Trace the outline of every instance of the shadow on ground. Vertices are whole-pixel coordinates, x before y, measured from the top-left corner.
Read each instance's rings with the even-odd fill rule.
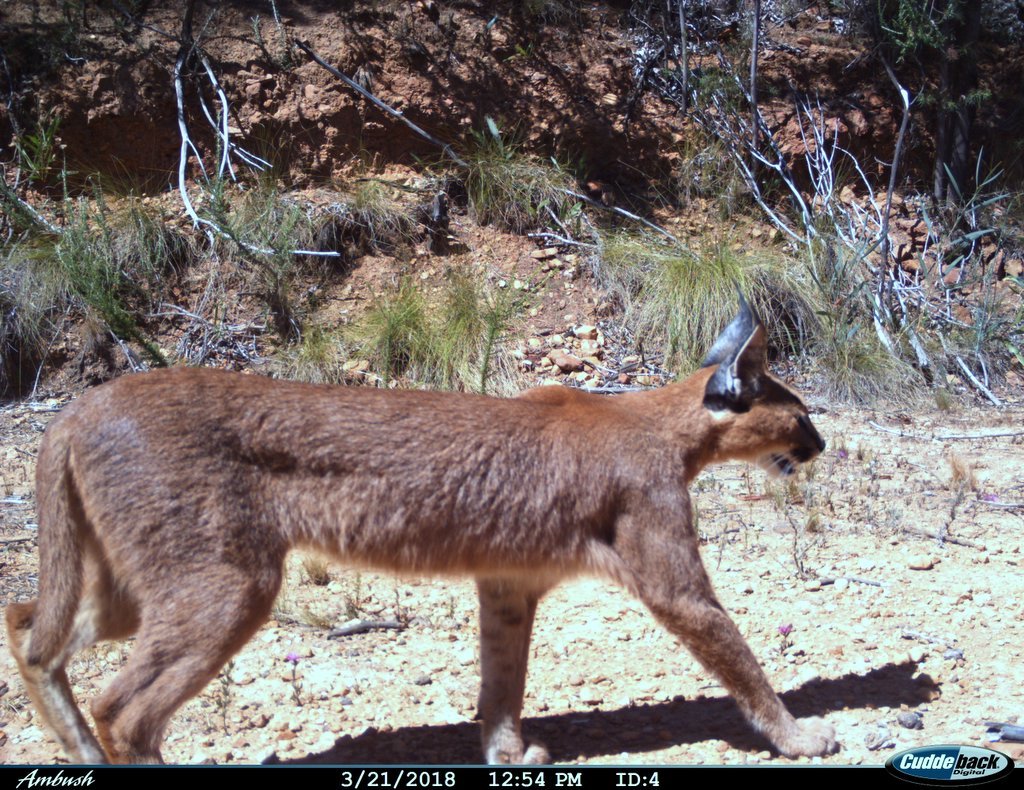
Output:
[[[652,752],[714,738],[723,740],[733,749],[753,752],[772,748],[768,742],[749,727],[731,698],[701,698],[607,710],[564,713],[527,719],[523,724],[524,736],[547,746],[555,763],[617,754]],[[481,761],[478,724],[470,723],[408,727],[388,732],[371,729],[356,737],[344,736],[330,750],[283,762],[287,764],[391,764],[472,764]],[[813,682],[781,695],[787,707],[796,717],[822,716],[846,708],[898,708],[901,704],[915,705],[937,688],[931,680],[913,680],[917,664],[907,663],[883,667],[862,675],[849,674],[839,678]],[[266,762],[279,762],[272,757]]]

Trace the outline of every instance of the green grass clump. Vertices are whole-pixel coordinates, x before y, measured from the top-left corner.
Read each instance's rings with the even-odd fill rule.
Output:
[[[213,183],[206,209],[209,216],[228,236],[220,242],[226,256],[235,260],[244,268],[252,272],[255,289],[267,306],[274,326],[280,335],[288,339],[301,338],[302,308],[293,292],[296,279],[306,261],[293,251],[310,249],[314,244],[314,225],[310,211],[296,203],[285,199],[270,182],[259,182],[246,192],[229,192],[227,184],[222,180]]]
[[[791,350],[800,350],[807,335],[813,332],[818,321],[804,285],[785,260],[768,255],[746,256],[736,253],[724,242],[698,252],[667,245],[647,237],[618,233],[605,237],[596,270],[599,280],[616,296],[625,309],[625,320],[640,341],[650,345],[664,345],[668,364],[682,372],[697,368],[723,328],[737,312],[737,286],[764,318],[775,345]]]
[[[416,228],[408,209],[394,198],[394,188],[379,179],[368,178],[360,181],[352,195],[350,207],[354,220],[361,229],[370,247],[387,252],[404,243],[408,243],[413,239]]]
[[[318,384],[328,384],[341,383],[344,379],[344,363],[346,359],[346,346],[339,333],[330,331],[322,326],[314,324],[305,328],[299,342],[287,347],[280,352],[275,365],[276,375],[282,378]]]
[[[837,243],[830,243],[824,238],[814,248],[810,248],[807,269],[820,306],[817,331],[811,341],[814,359],[823,374],[824,389],[834,398],[855,403],[871,403],[883,400],[914,400],[920,397],[924,380],[900,355],[905,338],[890,336],[891,350],[882,341],[873,317],[873,289],[864,272],[862,257]]]
[[[548,221],[548,208],[559,216],[565,215],[575,203],[563,190],[572,188],[572,181],[564,172],[553,164],[532,157],[522,152],[517,145],[503,141],[496,125],[488,118],[488,131],[474,134],[472,147],[465,157],[469,166],[465,176],[465,183],[470,209],[476,221],[482,225],[492,225],[517,233],[522,233]]]
[[[62,317],[73,310],[122,339],[137,342],[153,364],[165,364],[164,356],[143,330],[149,314],[161,300],[170,274],[189,263],[193,248],[183,235],[165,226],[136,200],[121,201],[110,207],[99,191],[88,198],[66,199],[57,209],[62,223],[48,227],[35,224],[22,229],[19,242],[9,246],[0,264],[0,393],[21,394],[35,380],[50,343],[57,336]]]
[[[515,312],[514,301],[502,291],[489,292],[476,278],[454,272],[449,274],[439,292],[429,297],[409,280],[402,281],[395,292],[378,297],[371,309],[348,329],[347,335],[360,356],[365,356],[387,381],[400,376],[418,384],[435,388],[504,393],[514,388],[510,380],[511,366],[501,350],[502,337]]]

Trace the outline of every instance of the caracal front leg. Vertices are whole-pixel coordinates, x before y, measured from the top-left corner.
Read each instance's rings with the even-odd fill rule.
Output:
[[[477,713],[482,720],[482,737],[485,760],[491,764],[538,764],[548,762],[547,750],[535,743],[526,748],[521,737],[521,716],[532,627],[537,604],[546,587],[540,587],[515,577],[477,578],[480,607],[481,658],[481,686]]]
[[[636,590],[649,609],[673,634],[677,636],[704,666],[716,675],[738,704],[750,723],[767,737],[782,754],[789,757],[824,755],[837,749],[834,729],[820,718],[797,722],[776,694],[755,656],[731,619],[718,602],[700,557],[697,537],[690,525],[688,497],[669,506],[621,519],[615,546],[628,568]],[[686,521],[672,525],[665,524],[666,516],[673,515],[682,520],[684,513]]]

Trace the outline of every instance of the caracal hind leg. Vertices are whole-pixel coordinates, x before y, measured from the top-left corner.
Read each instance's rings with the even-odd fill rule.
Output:
[[[658,529],[665,517],[648,512],[644,517],[620,530],[620,536],[629,536],[616,547],[629,568],[637,591],[650,610],[698,659],[704,666],[716,674],[753,726],[768,738],[782,754],[790,757],[823,755],[835,751],[837,745],[833,728],[821,719],[795,720],[778,697],[746,641],[718,601],[700,558],[696,536],[691,527]],[[680,512],[676,507],[662,512]]]
[[[89,727],[74,698],[65,667],[73,654],[102,640],[122,637],[133,633],[137,623],[134,607],[126,600],[121,601],[119,611],[111,608],[107,578],[91,580],[75,615],[67,640],[56,656],[44,664],[29,664],[27,657],[38,600],[8,605],[6,617],[10,649],[17,662],[29,696],[70,758],[80,764],[99,764],[107,762],[107,757]]]
[[[481,657],[481,685],[478,710],[482,723],[482,737],[485,760],[491,764],[540,764],[548,761],[547,751],[537,743],[525,748],[521,735],[521,716],[531,633],[537,604],[547,587],[532,586],[523,580],[511,578],[478,578],[477,583],[480,605]]]
[[[213,580],[202,576],[189,577],[183,569],[177,590],[163,590],[160,597],[149,598],[149,607],[144,606],[137,643],[125,665],[108,688],[93,704],[92,709],[99,739],[113,763],[161,763],[160,746],[167,723],[179,706],[203,689],[222,667],[247,641],[268,616],[280,584],[280,570],[276,570],[272,584],[257,585],[248,578],[250,571],[220,566],[221,574]],[[253,568],[250,575],[267,580],[269,571]]]

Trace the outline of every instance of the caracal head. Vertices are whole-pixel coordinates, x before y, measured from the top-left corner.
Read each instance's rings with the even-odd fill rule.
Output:
[[[766,363],[766,330],[756,313],[741,295],[739,313],[717,339],[702,366],[712,370],[706,384],[703,402],[717,427],[717,460],[735,459],[752,461],[776,477],[793,475],[799,463],[807,462],[824,450],[826,444],[811,421],[808,410],[800,396],[768,371]]]

